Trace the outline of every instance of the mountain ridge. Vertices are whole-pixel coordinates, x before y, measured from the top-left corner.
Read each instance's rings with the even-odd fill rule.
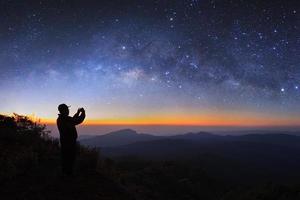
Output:
[[[82,139],[81,138],[80,143],[87,146],[98,147],[103,147],[124,145],[133,143],[141,141],[150,141],[152,140],[161,138],[163,136],[156,136],[148,134],[142,133],[138,133],[134,130],[130,129],[122,129],[120,130],[111,132],[103,135]]]
[[[243,141],[265,143],[269,143],[279,145],[290,146],[300,148],[300,143],[299,141],[300,137],[296,135],[286,134],[282,132],[277,133],[277,132],[272,133],[268,132],[264,134],[261,132],[257,133],[253,132],[249,134],[241,135],[218,135],[213,133],[201,131],[197,132],[188,132],[188,133],[169,136],[159,136],[143,133],[138,133],[137,131],[130,129],[122,129],[116,131],[110,132],[106,134],[97,136],[92,136],[87,138],[79,139],[80,143],[87,146],[96,147],[113,147],[131,144],[139,142],[151,141],[156,140],[166,139],[170,139],[187,140],[201,142],[218,142],[239,141]]]

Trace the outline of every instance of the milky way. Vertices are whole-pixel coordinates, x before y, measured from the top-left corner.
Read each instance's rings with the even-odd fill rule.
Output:
[[[184,1],[100,1],[84,1],[77,3],[70,1],[41,1],[35,2],[1,1],[0,8],[1,23],[0,28],[0,63],[1,75],[0,85],[1,113],[17,112],[27,114],[34,113],[43,118],[55,118],[57,114],[56,106],[61,102],[70,103],[75,110],[77,106],[87,107],[90,119],[117,120],[142,117],[151,121],[154,117],[170,119],[174,116],[193,116],[194,123],[206,116],[219,116],[220,120],[228,115],[235,118],[248,116],[244,120],[256,118],[273,118],[279,122],[283,120],[288,124],[300,124],[300,29],[300,3],[296,1],[287,1],[207,0],[188,0]]]

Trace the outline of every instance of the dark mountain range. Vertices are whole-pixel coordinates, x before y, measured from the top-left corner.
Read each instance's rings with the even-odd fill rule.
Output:
[[[249,183],[254,179],[264,179],[276,181],[295,181],[299,180],[300,176],[299,170],[300,166],[300,153],[299,148],[300,138],[291,137],[288,144],[287,139],[289,136],[284,135],[279,137],[285,139],[283,144],[276,144],[277,141],[272,140],[270,135],[270,142],[262,139],[260,142],[259,136],[254,137],[250,136],[246,136],[239,140],[235,137],[232,141],[226,137],[222,140],[218,139],[214,140],[201,140],[175,139],[163,139],[159,140],[138,142],[131,144],[114,147],[101,148],[101,152],[105,155],[117,159],[133,157],[151,160],[171,160],[192,161],[193,165],[198,165],[203,167],[213,176],[221,177],[227,180],[243,181],[238,177],[245,177]],[[247,137],[252,138],[247,141]]]
[[[150,134],[138,133],[136,131],[129,129],[124,129],[108,133],[104,135],[96,136],[79,137],[80,143],[87,146],[96,147],[110,147],[130,144],[138,142],[149,141],[165,139],[174,139],[193,140],[197,140],[201,141],[212,140],[216,139],[217,140],[224,139],[224,136],[215,135],[211,133],[205,132],[192,133],[188,133],[180,135],[168,136],[155,136]]]
[[[87,146],[96,147],[107,147],[123,145],[144,141],[150,141],[158,139],[159,139],[163,138],[159,136],[155,136],[148,134],[139,134],[135,131],[130,129],[125,129],[113,132],[104,135],[91,137],[82,139],[80,139],[80,143]]]
[[[205,140],[220,139],[223,137],[218,135],[217,135],[207,132],[202,132],[194,133],[190,132],[190,133],[183,134],[181,135],[169,136],[169,138],[173,139],[177,139],[194,140]]]
[[[250,182],[253,177],[258,178],[268,178],[272,177],[277,180],[296,179],[300,178],[299,167],[300,169],[300,137],[294,135],[270,133],[266,134],[252,134],[237,136],[221,136],[205,132],[193,133],[164,137],[154,136],[146,134],[139,134],[132,130],[122,130],[102,136],[86,139],[83,144],[92,144],[97,147],[101,147],[101,152],[105,155],[112,158],[119,159],[131,157],[154,160],[192,160],[194,165],[200,165],[206,168],[211,174],[228,179],[238,181],[240,176],[246,177]],[[219,166],[223,166],[221,171]]]
[[[235,142],[239,141],[248,142],[262,143],[271,144],[293,148],[300,148],[300,137],[295,135],[285,134],[281,131],[282,132],[269,132],[265,133],[260,131],[257,134],[255,131],[251,131],[251,134],[240,135],[236,136],[228,135],[222,136],[207,132],[189,133],[179,135],[169,136],[156,136],[149,134],[137,133],[136,131],[129,129],[123,129],[103,135],[99,136],[79,137],[80,143],[87,146],[96,147],[113,147],[141,142],[151,141],[158,140],[186,140],[201,143],[229,142]]]
[[[221,155],[230,158],[238,158],[247,160],[249,157],[257,155],[257,159],[261,158],[265,155],[269,158],[273,157],[276,159],[292,157],[295,158],[300,159],[300,138],[296,136],[291,136],[285,135],[281,136],[283,142],[281,143],[277,140],[281,137],[276,135],[275,140],[270,136],[266,137],[263,135],[261,139],[259,136],[251,137],[253,136],[237,137],[228,136],[215,139],[197,139],[182,139],[166,138],[157,140],[136,142],[131,144],[102,148],[102,152],[109,154],[111,156],[134,155],[134,156],[139,155],[144,157],[159,158],[164,158],[168,157],[171,158],[180,157],[191,158],[201,154],[211,153]],[[294,161],[292,158],[287,164]],[[260,163],[264,163],[263,159]]]

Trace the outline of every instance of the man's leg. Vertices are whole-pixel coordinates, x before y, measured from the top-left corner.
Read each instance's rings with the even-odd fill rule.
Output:
[[[72,145],[70,149],[69,156],[69,170],[71,174],[73,174],[75,162],[76,160],[77,149],[76,142],[76,140]]]
[[[73,149],[73,144],[70,142],[65,142],[61,147],[62,166],[62,170],[63,174],[68,175],[72,175],[73,171],[73,164],[74,160]]]
[[[68,154],[67,149],[65,145],[62,145],[61,148],[61,163],[62,173],[66,175],[68,172],[68,163],[67,158],[68,160]]]

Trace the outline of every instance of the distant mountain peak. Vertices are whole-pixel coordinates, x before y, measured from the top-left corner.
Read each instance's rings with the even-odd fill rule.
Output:
[[[187,135],[191,135],[198,136],[196,135],[201,136],[199,135],[203,136],[208,135],[206,136],[210,135],[214,135],[213,134],[208,132],[201,131],[199,132],[195,132],[197,133],[191,132],[184,134]]]
[[[111,132],[104,135],[97,136],[90,138],[81,140],[81,143],[90,146],[96,146],[100,147],[107,146],[113,146],[124,145],[142,141],[154,140],[155,139],[160,138],[159,136],[155,136],[147,134],[139,133],[138,134],[135,130],[129,129],[122,129],[120,130]]]
[[[181,135],[177,135],[173,136],[173,138],[188,139],[196,139],[200,138],[198,139],[202,138],[219,137],[213,134],[208,132],[201,131],[199,132],[189,132]]]
[[[135,130],[129,129],[119,129],[121,130],[114,131],[107,134],[105,135],[134,135],[138,134]]]

